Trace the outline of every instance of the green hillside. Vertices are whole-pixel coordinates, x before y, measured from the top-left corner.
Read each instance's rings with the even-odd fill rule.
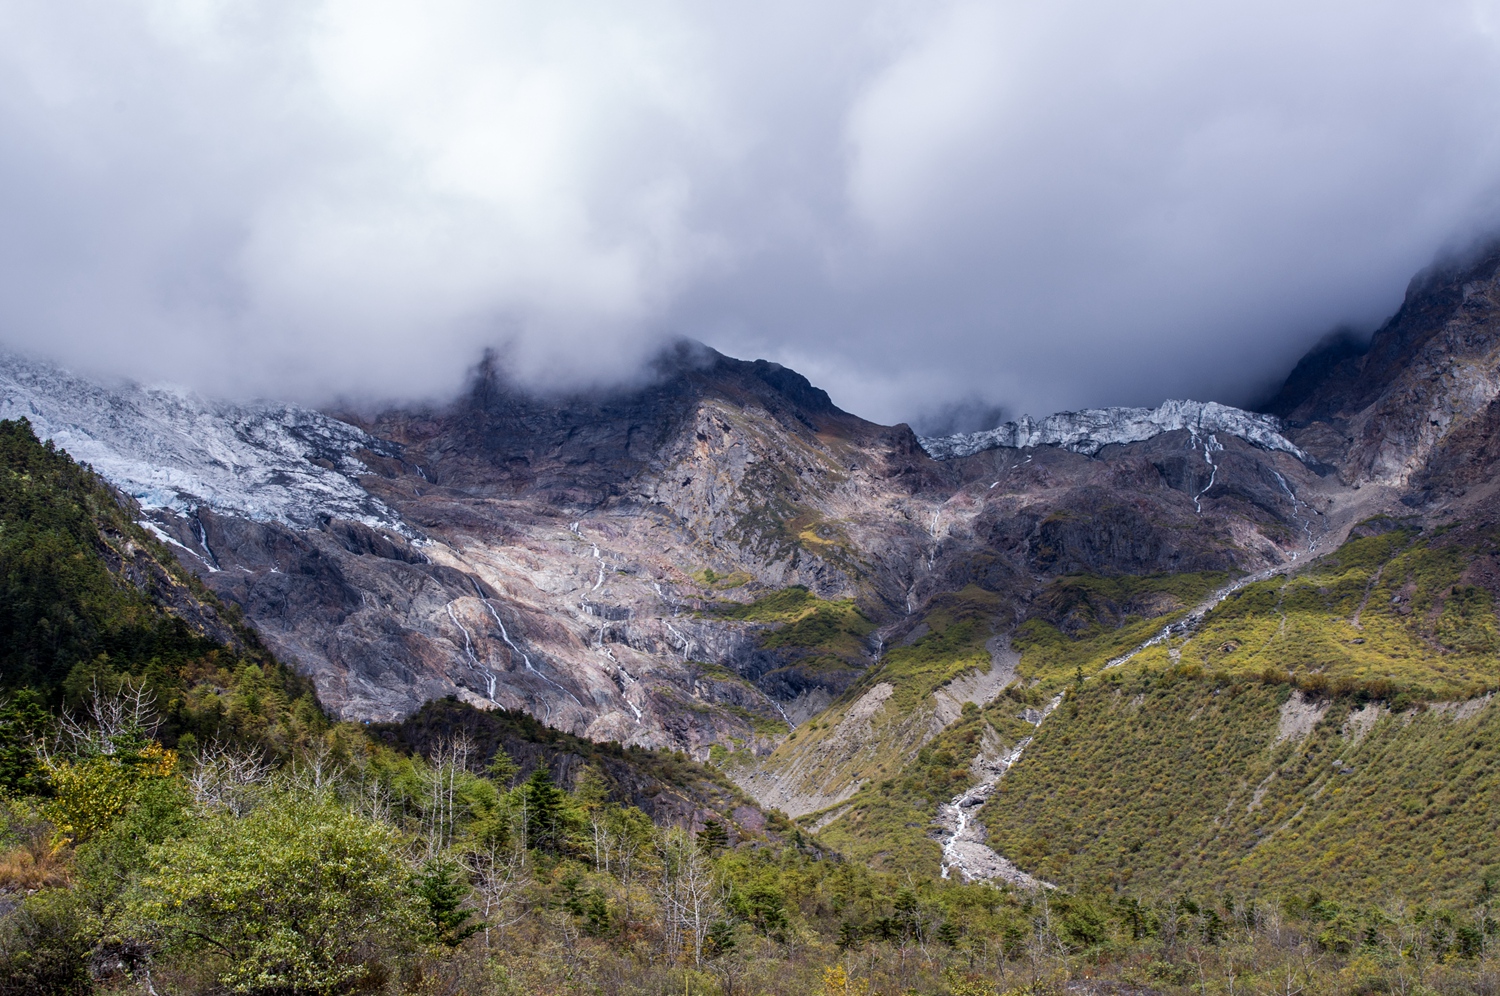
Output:
[[[1144,666],[1163,668],[1178,659],[1212,672],[1236,676],[1287,675],[1309,690],[1342,694],[1356,692],[1402,705],[1422,699],[1471,697],[1500,686],[1500,622],[1495,615],[1493,558],[1500,552],[1500,529],[1488,526],[1451,526],[1423,533],[1411,524],[1383,518],[1361,524],[1347,543],[1302,571],[1246,587],[1218,607],[1191,637],[1154,648],[1138,660]]]
[[[1500,712],[1485,698],[1460,707],[1418,706],[1394,713],[1380,703],[1349,697],[1331,700],[1304,695],[1288,684],[1211,678],[1182,671],[1116,674],[1086,684],[1050,718],[980,815],[994,847],[1036,875],[1070,887],[1092,886],[1160,894],[1182,891],[1270,895],[1313,889],[1370,902],[1456,900],[1469,896],[1486,878],[1500,877]]]

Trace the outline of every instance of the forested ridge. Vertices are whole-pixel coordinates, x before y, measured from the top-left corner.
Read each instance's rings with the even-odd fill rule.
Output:
[[[997,994],[1003,992],[1467,992],[1496,990],[1494,882],[1452,882],[1440,902],[1359,900],[1291,888],[1197,885],[1192,892],[1134,892],[1116,876],[1083,876],[1073,889],[1014,890],[844,857],[776,813],[762,813],[719,773],[677,754],[586,742],[516,713],[481,713],[451,700],[433,703],[403,723],[374,728],[330,721],[307,683],[276,659],[136,521],[128,502],[18,422],[0,423],[0,673],[0,993],[638,993]],[[988,713],[972,712],[890,781],[904,792],[885,819],[905,819],[948,790]],[[1075,712],[1106,709],[1104,686],[1074,691]]]

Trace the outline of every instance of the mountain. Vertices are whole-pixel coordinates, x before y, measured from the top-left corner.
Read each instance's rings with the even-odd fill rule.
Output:
[[[1436,266],[1414,280],[1400,311],[1366,343],[1335,336],[1306,357],[1262,414],[1192,400],[1019,419],[985,432],[933,439],[846,414],[803,377],[774,363],[738,361],[691,342],[668,348],[636,382],[607,391],[539,396],[486,359],[461,397],[441,406],[317,412],[285,404],[234,404],[132,385],[101,386],[14,356],[0,364],[0,417],[21,416],[139,502],[141,520],[344,719],[396,722],[449,695],[479,709],[521,711],[564,733],[599,743],[684,750],[721,768],[761,804],[780,808],[831,847],[878,864],[1021,882],[1133,881],[1160,888],[1248,883],[1301,831],[1297,820],[1387,820],[1378,808],[1331,809],[1338,786],[1436,778],[1453,793],[1455,773],[1414,774],[1398,762],[1410,750],[1465,742],[1467,724],[1488,724],[1500,577],[1492,492],[1500,251],[1484,250]],[[1183,804],[1200,813],[1249,806],[1233,820],[1163,823]],[[1477,844],[1451,870],[1459,877],[1490,860]],[[1387,761],[1350,760],[1380,744]],[[1130,803],[1137,784],[1155,809]],[[1158,770],[1167,745],[1180,763]]]
[[[322,699],[345,718],[393,720],[442,695],[529,711],[559,728],[601,739],[706,751],[711,744],[765,743],[767,724],[804,717],[839,693],[874,659],[874,645],[846,648],[836,665],[816,647],[760,647],[761,625],[703,609],[800,584],[822,602],[851,601],[872,624],[906,631],[932,596],[976,582],[1023,604],[1039,591],[1038,578],[1084,569],[1124,572],[1251,569],[1285,561],[1307,544],[1309,512],[1295,493],[1316,494],[1320,480],[1259,417],[1244,416],[1268,451],[1218,422],[1143,423],[1134,412],[1117,415],[1131,441],[1110,443],[1095,457],[1047,446],[1017,457],[1003,447],[937,461],[907,427],[878,427],[841,411],[802,377],[773,364],[740,362],[687,344],[662,357],[647,384],[608,395],[540,399],[506,383],[492,364],[478,369],[469,393],[446,408],[329,416],[286,405],[239,406],[130,386],[110,390],[13,358],[0,372],[5,416],[26,414],[41,432],[77,453],[141,502],[147,519],[211,588],[240,606],[272,647],[316,679]]]

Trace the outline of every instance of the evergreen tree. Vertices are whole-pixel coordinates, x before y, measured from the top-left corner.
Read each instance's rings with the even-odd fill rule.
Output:
[[[555,854],[563,844],[564,829],[563,812],[565,793],[555,785],[545,765],[539,765],[528,779],[524,786],[525,818],[528,847]]]
[[[482,922],[473,922],[474,911],[461,907],[471,891],[469,883],[461,876],[459,867],[451,860],[437,860],[429,864],[418,878],[417,892],[426,904],[430,924],[428,936],[431,941],[452,948],[485,927]]]
[[[726,828],[720,821],[711,819],[707,821],[697,836],[699,846],[708,856],[712,857],[718,852],[725,849],[729,842]]]
[[[495,753],[486,768],[486,772],[491,779],[503,788],[509,788],[519,771],[519,767],[509,755],[502,746],[497,746]]]
[[[40,767],[34,744],[52,726],[52,721],[38,694],[30,689],[24,689],[7,699],[0,700],[0,794],[39,794],[46,786],[46,779]]]

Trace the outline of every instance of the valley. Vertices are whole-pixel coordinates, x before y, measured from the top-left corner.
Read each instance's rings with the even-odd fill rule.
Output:
[[[1003,886],[1037,904],[1054,894],[1277,896],[1332,889],[1351,901],[1461,902],[1500,869],[1500,749],[1493,696],[1500,683],[1500,511],[1491,428],[1500,417],[1500,251],[1424,272],[1364,353],[1304,360],[1263,413],[1189,401],[1020,419],[983,432],[928,439],[843,412],[803,377],[774,363],[738,361],[687,341],[667,349],[640,383],[606,393],[532,395],[488,358],[448,405],[318,412],[285,404],[220,402],[166,389],[96,384],[19,356],[0,362],[0,418],[19,419],[117,488],[135,519],[113,526],[215,607],[179,597],[176,613],[198,633],[274,656],[282,701],[309,688],[331,722],[365,727],[407,753],[429,753],[457,729],[480,751],[547,767],[570,791],[596,765],[612,799],[697,833],[711,821],[737,840],[776,839],[886,875]],[[208,729],[209,682],[185,683],[178,736]],[[318,725],[308,707],[278,721],[294,740]]]

